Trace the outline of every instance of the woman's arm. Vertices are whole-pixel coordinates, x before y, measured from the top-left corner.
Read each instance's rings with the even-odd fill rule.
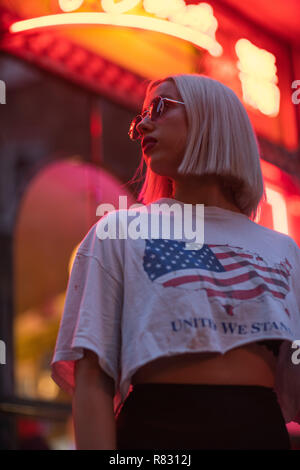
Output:
[[[72,403],[73,417],[76,445],[76,450],[116,450],[116,428],[113,403],[114,395],[114,380],[105,373],[99,365],[97,356],[94,352],[84,349],[84,357],[75,363],[75,390]]]

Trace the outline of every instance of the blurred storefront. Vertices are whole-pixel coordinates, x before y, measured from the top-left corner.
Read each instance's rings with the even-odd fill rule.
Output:
[[[5,341],[6,364],[0,364],[0,448],[74,448],[70,399],[50,379],[50,364],[63,307],[70,265],[77,245],[97,218],[96,209],[101,202],[110,202],[117,208],[119,195],[128,195],[130,204],[135,201],[134,193],[124,185],[133,175],[139,162],[140,147],[127,138],[129,122],[140,109],[148,80],[174,73],[203,73],[221,81],[234,90],[244,103],[258,136],[268,199],[257,222],[292,237],[300,245],[300,80],[300,39],[299,32],[300,5],[296,0],[277,2],[277,9],[260,1],[216,0],[207,3],[179,0],[158,1],[154,0],[27,0],[0,0],[0,79],[4,85],[5,96],[1,102],[0,156],[1,164],[1,250],[2,254],[0,339]],[[299,426],[288,425],[295,447],[300,446]]]

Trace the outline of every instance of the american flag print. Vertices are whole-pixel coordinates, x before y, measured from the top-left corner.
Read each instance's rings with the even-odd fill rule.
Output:
[[[290,270],[291,266],[286,258],[279,263],[271,265],[257,253],[238,247],[227,245],[221,245],[203,244],[202,248],[197,250],[187,250],[185,241],[162,239],[147,239],[143,259],[143,268],[152,282],[158,283],[166,288],[176,287],[195,290],[204,289],[208,297],[218,300],[223,306],[228,315],[233,315],[233,308],[243,300],[256,299],[267,293],[282,302],[290,290],[289,283]],[[288,308],[284,310],[289,315]]]

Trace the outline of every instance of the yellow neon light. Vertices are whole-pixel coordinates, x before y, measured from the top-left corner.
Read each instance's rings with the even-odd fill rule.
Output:
[[[163,2],[160,0],[143,0],[143,6],[146,12],[150,13],[162,18],[167,18],[169,21],[189,27],[209,35],[214,39],[214,37],[218,24],[217,20],[214,16],[212,7],[206,3],[202,3],[195,5],[186,5],[185,0],[164,0]]]
[[[213,12],[213,8],[208,4],[203,2],[196,5],[186,5],[185,0],[156,0],[143,0],[143,8],[145,12],[155,15],[160,18],[166,19],[174,23],[180,24],[201,32],[210,36],[215,42],[215,34],[218,24]],[[119,14],[128,12],[137,6],[142,0],[122,0],[117,3],[113,0],[98,0],[105,13]],[[84,0],[59,0],[59,7],[65,12],[73,11],[79,8],[84,2]]]
[[[128,11],[135,7],[142,0],[122,0],[117,3],[113,0],[101,0],[101,5],[103,10],[108,13],[123,13]],[[66,12],[70,12],[76,10],[81,7],[85,0],[58,0],[59,5],[62,11]]]
[[[129,27],[153,31],[162,33],[185,40],[197,46],[207,50],[214,56],[220,56],[223,50],[221,45],[208,35],[199,31],[192,30],[191,28],[164,20],[135,15],[124,14],[94,13],[65,13],[61,14],[51,15],[15,22],[10,26],[9,31],[12,33],[22,32],[36,28],[40,28],[52,26],[76,24],[97,24]]]
[[[173,15],[177,13],[184,14],[187,7],[184,0],[163,0],[165,1],[157,0],[144,0],[143,5],[144,9],[149,13],[154,14],[159,17],[166,18]]]
[[[236,63],[240,71],[239,76],[242,84],[243,96],[244,101],[260,111],[264,114],[269,116],[274,117],[279,113],[280,101],[280,91],[276,84],[278,83],[277,68],[275,64],[276,59],[274,55],[267,51],[259,48],[246,39],[240,39],[236,44],[235,48],[239,61]]]
[[[84,0],[58,0],[59,5],[61,9],[65,12],[68,12],[73,11],[79,8],[83,4]]]
[[[114,0],[101,0],[102,9],[106,12],[109,13],[123,13],[128,11],[132,9],[139,3],[140,3],[140,0],[122,0],[121,2],[115,3]]]

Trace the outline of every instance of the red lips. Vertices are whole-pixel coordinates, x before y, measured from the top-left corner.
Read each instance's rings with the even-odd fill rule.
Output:
[[[143,149],[150,143],[156,143],[157,141],[158,140],[152,137],[148,136],[149,137],[145,137],[142,142],[142,145]]]

